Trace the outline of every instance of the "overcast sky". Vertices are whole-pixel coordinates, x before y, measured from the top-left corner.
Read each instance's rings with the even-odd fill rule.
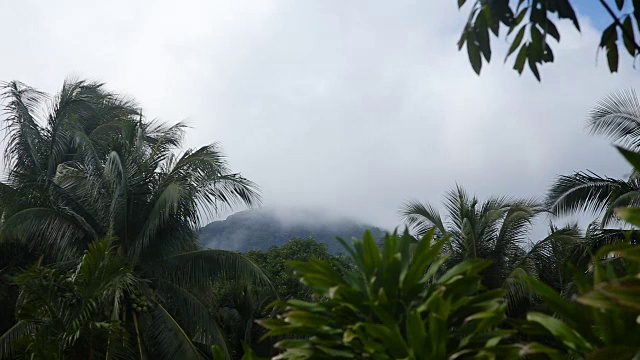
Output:
[[[457,52],[456,43],[467,13],[457,11],[455,0],[387,1],[179,1],[74,1],[1,1],[0,18],[4,31],[0,80],[20,80],[50,93],[57,90],[66,76],[73,75],[105,81],[111,89],[137,97],[149,116],[172,121],[188,119],[193,128],[188,134],[187,144],[192,147],[219,140],[228,154],[232,167],[262,186],[265,206],[323,209],[385,227],[397,225],[397,208],[408,198],[440,203],[443,193],[458,183],[482,197],[499,194],[542,196],[556,175],[587,169],[615,177],[628,173],[627,166],[603,138],[590,137],[584,130],[585,115],[596,101],[615,90],[634,86],[640,78],[629,62],[621,64],[621,73],[609,75],[604,57],[595,60],[599,34],[592,25],[603,21],[582,16],[582,34],[561,23],[562,45],[554,47],[557,62],[542,68],[543,83],[537,83],[529,73],[521,76],[502,63],[504,40],[496,41],[495,61],[478,78],[470,68],[465,52]]]

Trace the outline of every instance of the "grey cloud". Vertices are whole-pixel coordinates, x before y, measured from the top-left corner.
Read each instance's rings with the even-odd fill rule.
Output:
[[[500,61],[504,53],[496,50],[494,62],[477,78],[468,65],[465,52],[457,52],[456,42],[465,14],[457,11],[454,1],[354,1],[290,1],[214,3],[205,1],[136,3],[112,2],[89,6],[80,1],[63,3],[16,2],[0,13],[0,19],[7,28],[20,30],[4,42],[10,54],[0,59],[0,79],[19,79],[48,91],[55,91],[65,76],[73,73],[106,81],[111,87],[134,95],[151,115],[172,121],[188,118],[194,128],[187,137],[190,147],[219,140],[226,150],[233,167],[261,185],[267,205],[274,207],[311,207],[391,228],[399,222],[395,211],[404,200],[413,198],[436,202],[457,182],[479,195],[506,194],[526,196],[542,195],[555,176],[584,168],[617,177],[627,173],[627,167],[605,139],[590,137],[584,130],[584,117],[594,102],[611,91],[636,84],[639,77],[629,64],[623,64],[619,75],[608,74],[603,58],[597,67],[594,58],[599,35],[584,21],[582,35],[563,24],[563,45],[555,47],[556,63],[543,67],[543,83],[537,83],[528,73],[520,77]]]

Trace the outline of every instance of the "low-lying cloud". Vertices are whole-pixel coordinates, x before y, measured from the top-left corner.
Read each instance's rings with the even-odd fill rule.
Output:
[[[190,147],[220,140],[233,167],[261,185],[266,206],[314,208],[391,228],[398,224],[397,209],[408,198],[440,203],[443,193],[458,183],[482,196],[501,194],[528,196],[542,195],[556,175],[586,169],[613,176],[623,176],[628,168],[605,139],[590,137],[584,130],[584,117],[594,103],[609,92],[634,85],[640,77],[630,64],[622,64],[620,74],[610,75],[603,58],[596,64],[597,33],[584,18],[580,35],[567,24],[561,24],[562,45],[554,47],[557,62],[542,68],[543,82],[538,84],[529,74],[519,76],[500,60],[504,53],[496,50],[493,63],[478,77],[472,72],[464,52],[457,52],[456,42],[466,14],[457,11],[455,1],[281,1],[216,3],[200,1],[113,2],[89,5],[84,2],[16,2],[3,5],[0,21],[14,33],[4,40],[5,55],[0,60],[0,80],[18,79],[48,91],[55,91],[66,76],[73,74],[103,80],[113,88],[136,96],[150,115],[173,121],[188,118],[194,129],[187,135]],[[497,49],[504,48],[503,40],[496,40]]]

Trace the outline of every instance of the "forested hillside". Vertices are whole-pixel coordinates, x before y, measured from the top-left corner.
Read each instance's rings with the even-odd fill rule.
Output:
[[[311,211],[289,211],[284,214],[271,209],[256,209],[242,211],[229,216],[226,220],[215,221],[202,228],[200,234],[200,242],[205,246],[211,248],[241,251],[266,250],[275,245],[281,245],[293,238],[300,238],[313,237],[316,241],[326,244],[330,253],[339,253],[342,249],[335,237],[339,237],[349,240],[353,237],[361,237],[365,229],[370,229],[376,239],[382,239],[385,230],[349,219],[339,218],[328,218]]]

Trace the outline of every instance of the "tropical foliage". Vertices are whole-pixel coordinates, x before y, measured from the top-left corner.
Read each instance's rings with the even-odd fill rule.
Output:
[[[619,207],[628,206],[640,206],[640,182],[637,171],[631,171],[628,179],[617,179],[598,175],[592,172],[577,172],[573,174],[559,177],[550,189],[547,202],[551,211],[558,215],[569,215],[579,212],[595,213],[602,216],[599,224],[603,227],[615,224],[616,218],[614,210]],[[640,150],[640,103],[634,91],[630,90],[615,93],[605,98],[597,104],[590,113],[588,120],[589,129],[593,134],[604,135],[616,144],[623,146],[635,151]]]
[[[201,249],[197,242],[197,233],[203,216],[240,203],[251,206],[259,202],[256,186],[246,179],[230,171],[218,146],[214,144],[177,153],[183,140],[184,124],[169,126],[159,122],[146,120],[132,101],[106,91],[101,83],[69,80],[65,82],[59,94],[52,98],[19,82],[4,84],[7,137],[5,153],[9,166],[7,179],[2,183],[0,245],[9,252],[22,252],[27,260],[42,257],[42,264],[64,264],[79,259],[92,242],[103,237],[111,238],[114,250],[130,267],[134,276],[140,279],[135,292],[119,291],[113,300],[122,304],[123,309],[116,317],[134,334],[132,343],[140,357],[173,358],[178,353],[187,358],[199,358],[211,344],[220,344],[225,350],[224,339],[210,311],[211,287],[215,279],[223,277],[251,282],[266,281],[264,274],[244,256],[232,252]],[[135,296],[149,299],[155,305],[140,315]],[[2,268],[19,265],[15,261],[2,264]]]
[[[422,236],[430,229],[434,228],[438,237],[448,235],[451,239],[444,244],[443,252],[448,256],[443,268],[451,268],[467,259],[483,259],[492,262],[482,273],[482,284],[490,289],[504,289],[508,291],[512,313],[519,307],[518,301],[529,301],[529,296],[518,284],[510,281],[511,274],[517,269],[523,269],[536,277],[540,266],[545,264],[547,251],[558,250],[560,240],[572,241],[576,238],[568,238],[568,231],[552,231],[548,238],[527,250],[529,243],[528,234],[536,217],[544,212],[544,208],[536,200],[514,199],[503,197],[494,197],[482,202],[459,186],[447,193],[444,206],[447,210],[447,217],[441,216],[436,207],[430,204],[415,201],[406,203],[400,212],[406,223],[417,236]]]
[[[287,261],[308,261],[313,258],[329,262],[341,273],[351,270],[351,262],[346,255],[331,255],[328,251],[327,246],[311,238],[295,238],[280,246],[272,246],[268,251],[254,250],[244,254],[265,272],[273,286],[269,288],[252,286],[246,282],[226,281],[216,284],[216,294],[220,317],[220,324],[227,336],[227,343],[234,354],[240,354],[244,352],[243,343],[253,347],[256,353],[265,356],[271,354],[274,341],[260,341],[265,332],[263,328],[255,326],[255,320],[275,315],[277,309],[268,309],[267,305],[278,298],[283,299],[293,298],[307,301],[320,300],[308,287],[304,285],[294,273],[294,269],[287,265]]]
[[[577,272],[574,277],[580,293],[572,300],[565,298],[545,284],[532,278],[525,279],[535,289],[544,302],[551,314],[536,312],[528,312],[527,319],[532,323],[530,327],[540,340],[555,346],[560,353],[573,358],[600,359],[614,358],[619,359],[630,359],[640,357],[640,325],[637,320],[640,315],[640,307],[638,303],[640,296],[638,292],[640,268],[637,245],[620,244],[603,247],[594,257],[593,272],[587,275]]]
[[[462,262],[442,274],[438,271],[446,258],[438,255],[447,242],[447,237],[432,244],[434,230],[430,230],[417,244],[408,233],[388,235],[380,251],[370,232],[365,233],[362,241],[354,241],[351,246],[343,244],[353,259],[356,269],[353,274],[342,276],[326,261],[314,259],[307,263],[290,262],[299,274],[301,281],[326,301],[313,303],[300,300],[278,301],[273,306],[286,307],[286,312],[275,319],[262,320],[261,324],[270,330],[266,336],[289,335],[303,338],[281,340],[275,346],[284,350],[279,359],[323,359],[346,358],[403,359],[438,359],[471,355],[488,357],[511,352],[519,353],[523,349],[502,346],[509,333],[496,327],[507,317],[503,291],[495,290],[478,293],[482,289],[480,272],[488,266],[490,262],[477,259]]]
[[[387,235],[380,244],[370,232],[350,243],[340,240],[346,255],[332,255],[325,246],[310,239],[294,239],[279,247],[245,253],[201,248],[199,238],[202,221],[236,205],[253,206],[260,203],[257,186],[229,168],[218,144],[181,150],[186,125],[147,120],[134,101],[106,90],[101,83],[69,79],[54,97],[17,82],[3,84],[6,172],[0,183],[0,359],[257,359],[263,355],[283,359],[350,358],[401,359],[516,358],[640,358],[640,282],[638,174],[640,170],[640,104],[633,92],[620,92],[605,99],[592,110],[589,122],[592,132],[609,136],[632,167],[629,179],[618,180],[582,171],[558,179],[544,201],[493,196],[482,202],[459,187],[446,194],[445,216],[429,203],[409,202],[400,210],[408,230]],[[576,224],[551,225],[545,239],[530,239],[531,224],[542,215],[562,216],[581,212],[597,212],[599,219],[582,231]]]

